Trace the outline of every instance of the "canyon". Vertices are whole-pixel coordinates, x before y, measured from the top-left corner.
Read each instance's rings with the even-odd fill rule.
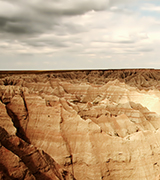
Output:
[[[36,180],[103,180],[156,180],[160,179],[160,70],[150,69],[124,69],[120,70],[85,70],[51,71],[0,71],[0,180]]]

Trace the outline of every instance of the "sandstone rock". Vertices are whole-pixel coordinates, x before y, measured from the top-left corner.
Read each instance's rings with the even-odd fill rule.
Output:
[[[36,180],[41,179],[47,180],[54,179],[54,180],[59,179],[66,179],[70,180],[75,178],[69,173],[65,170],[60,167],[49,155],[33,146],[34,145],[30,145],[21,139],[16,136],[10,136],[4,129],[0,127],[0,132],[1,140],[0,140],[3,145],[0,149],[0,152],[2,156],[0,158],[0,166],[3,171],[8,173],[8,176],[12,179],[38,179]],[[4,176],[5,174],[0,173]]]
[[[1,146],[0,149],[0,155],[1,153],[0,160],[0,168],[4,173],[6,172],[7,174],[3,174],[2,177],[5,175],[9,180],[9,178],[12,179],[19,179],[23,180],[24,178],[24,180],[28,179],[33,180],[35,179],[33,175],[30,172],[23,162],[21,162],[20,158],[7,149],[3,146]]]
[[[26,136],[25,133],[27,127],[28,119],[28,112],[25,101],[20,95],[15,95],[6,106],[7,111],[13,122],[15,127],[17,128],[17,135],[23,139],[29,142],[29,141]]]
[[[13,179],[70,179],[84,180],[87,179],[98,180],[102,179],[107,180],[117,180],[121,179],[138,180],[147,180],[159,178],[160,170],[160,92],[160,70],[132,70],[72,71],[42,72],[24,72],[5,74],[0,78],[0,127],[0,140],[1,144],[0,151],[3,155],[0,159],[0,178]]]
[[[9,134],[14,135],[15,134],[17,130],[14,126],[12,120],[7,113],[5,106],[1,101],[0,103],[0,123],[1,127],[5,128],[8,132]]]

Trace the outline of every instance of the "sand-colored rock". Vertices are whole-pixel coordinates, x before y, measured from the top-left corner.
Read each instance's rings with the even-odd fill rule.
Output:
[[[12,121],[10,117],[7,113],[7,111],[4,104],[1,102],[0,103],[0,123],[1,127],[5,128],[8,132],[9,134],[14,135],[15,134],[17,130],[14,126]]]
[[[13,174],[18,179],[30,178],[43,179],[47,178],[54,179],[101,180],[153,180],[158,179],[160,172],[160,89],[160,70],[148,70],[142,69],[140,70],[77,71],[37,72],[25,72],[2,74],[0,81],[0,120],[1,132],[0,137],[1,145],[0,150],[4,155],[0,160],[0,165],[3,164],[3,170],[0,169],[0,178],[13,179]],[[10,165],[5,163],[10,161],[8,157],[13,157],[14,162]],[[17,169],[13,169],[14,163],[18,163]],[[24,176],[27,171],[28,176]]]
[[[1,155],[0,160],[0,165],[2,172],[10,178],[12,179],[16,179],[35,180],[33,179],[42,180],[40,179],[48,180],[52,179],[56,180],[60,179],[73,180],[74,178],[71,174],[64,169],[62,169],[60,165],[55,162],[50,156],[43,151],[38,149],[32,145],[29,144],[24,141],[18,137],[14,135],[10,136],[4,129],[0,127],[0,134],[1,138],[0,141],[2,145],[1,144],[0,151]]]

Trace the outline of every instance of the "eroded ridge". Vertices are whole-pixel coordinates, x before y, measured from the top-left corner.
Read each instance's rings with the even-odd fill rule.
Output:
[[[139,179],[143,180],[158,179],[160,172],[160,148],[160,93],[159,89],[160,81],[160,71],[156,70],[151,70],[142,69],[138,70],[123,70],[79,71],[43,72],[35,72],[1,73],[0,84],[0,127],[1,146],[0,150],[5,156],[0,158],[1,176],[11,179],[28,179],[75,179],[80,180],[91,179],[96,180],[101,179],[112,180],[127,179],[132,180]],[[20,165],[9,166],[6,162],[11,161],[9,157],[13,157],[14,161]],[[21,171],[21,175],[16,174]],[[15,166],[18,168],[13,170]]]

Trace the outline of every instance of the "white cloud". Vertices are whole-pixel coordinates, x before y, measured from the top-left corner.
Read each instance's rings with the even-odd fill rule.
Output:
[[[160,21],[155,15],[142,13],[145,11],[158,11],[157,7],[154,3],[146,4],[146,1],[138,1],[131,2],[128,0],[77,0],[67,0],[51,1],[37,0],[29,1],[19,0],[14,2],[10,0],[6,1],[0,0],[0,4],[2,9],[0,13],[0,59],[6,58],[8,62],[9,60],[8,56],[13,57],[14,61],[11,61],[11,64],[17,61],[19,68],[23,68],[23,59],[25,62],[28,58],[29,63],[25,64],[24,68],[30,68],[33,60],[34,64],[34,67],[55,69],[53,68],[63,69],[71,67],[72,68],[84,68],[85,66],[89,68],[106,68],[118,68],[132,66],[149,66],[149,62],[160,55],[158,48],[160,45]],[[6,67],[2,59],[0,62],[1,68]],[[148,9],[150,5],[151,10]]]

